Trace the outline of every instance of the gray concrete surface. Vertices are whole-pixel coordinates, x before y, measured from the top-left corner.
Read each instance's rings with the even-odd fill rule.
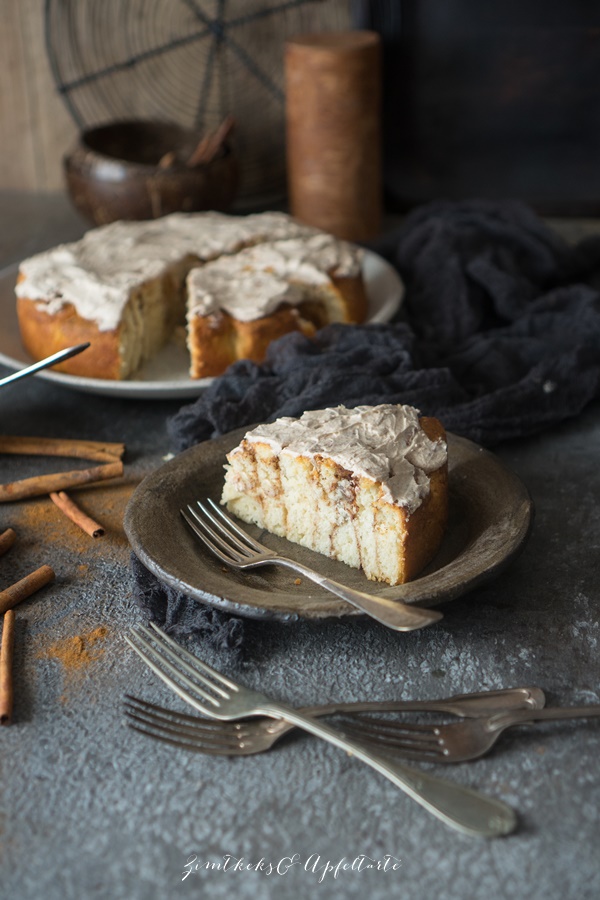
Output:
[[[293,737],[266,755],[231,759],[178,752],[131,732],[122,721],[121,700],[126,691],[166,704],[179,705],[126,646],[121,634],[141,617],[132,598],[129,551],[119,523],[130,487],[159,465],[169,450],[164,424],[179,402],[118,400],[75,393],[35,378],[0,393],[0,428],[4,434],[41,435],[124,441],[127,445],[125,487],[106,486],[79,494],[88,509],[108,522],[107,536],[97,541],[81,537],[45,499],[0,506],[0,530],[12,524],[20,537],[0,563],[2,587],[44,562],[56,567],[57,581],[19,607],[15,667],[17,690],[14,724],[0,730],[1,800],[0,895],[15,900],[201,898],[402,898],[408,900],[491,898],[593,898],[599,896],[600,727],[594,721],[526,727],[507,733],[488,756],[476,762],[431,770],[505,800],[519,812],[519,831],[506,838],[488,842],[460,836],[432,818],[374,772],[330,746],[306,736]],[[599,655],[600,559],[600,404],[539,437],[499,447],[497,455],[527,483],[536,504],[535,528],[523,554],[498,580],[446,606],[443,622],[422,632],[394,635],[373,622],[255,626],[245,660],[224,666],[248,685],[270,687],[281,699],[298,705],[340,699],[429,698],[485,688],[527,684],[542,686],[552,704],[600,703]],[[1,481],[57,466],[57,462],[0,457]],[[323,874],[324,864],[356,860],[362,854],[379,861],[393,855],[397,866]],[[75,637],[96,634],[98,641],[83,646],[79,668],[67,657]],[[204,868],[228,856],[254,868]],[[204,867],[184,877],[189,859]]]

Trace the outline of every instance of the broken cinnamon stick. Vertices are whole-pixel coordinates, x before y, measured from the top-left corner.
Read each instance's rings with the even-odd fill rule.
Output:
[[[0,453],[24,455],[37,455],[79,458],[101,462],[109,462],[123,457],[125,450],[125,445],[121,443],[102,442],[85,440],[62,439],[0,435]]]
[[[55,572],[49,565],[43,565],[20,580],[4,590],[0,591],[0,615],[3,615],[7,610],[11,609],[52,581],[55,577]]]
[[[105,529],[83,511],[64,491],[50,493],[50,498],[61,511],[75,524],[92,537],[96,538],[104,535]]]
[[[12,528],[8,528],[0,534],[0,556],[5,554],[10,548],[13,544],[16,538],[16,533]]]
[[[0,649],[0,725],[9,725],[12,716],[14,692],[13,685],[13,671],[14,634],[15,612],[11,609],[4,614],[3,620],[2,639]]]
[[[123,463],[118,460],[104,465],[83,469],[32,477],[9,483],[0,486],[0,502],[12,501],[51,493],[71,488],[76,486],[118,477],[123,474]]]

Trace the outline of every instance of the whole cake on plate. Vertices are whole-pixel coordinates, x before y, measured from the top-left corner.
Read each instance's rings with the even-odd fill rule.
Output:
[[[431,561],[442,542],[448,515],[447,450],[445,430],[436,418],[420,417],[418,411],[410,406],[385,404],[376,406],[340,407],[304,413],[300,418],[282,418],[251,430],[229,454],[221,502],[239,518],[363,571],[367,578],[395,585],[411,580]]]
[[[34,359],[40,359],[66,347],[89,340],[91,347],[60,366],[63,371],[92,378],[125,379],[133,375],[144,361],[152,358],[186,320],[191,378],[218,375],[234,360],[245,357],[260,363],[270,341],[292,330],[310,334],[328,322],[361,322],[366,317],[367,300],[361,274],[361,250],[278,212],[239,216],[212,213],[179,213],[144,222],[117,222],[88,231],[81,240],[53,248],[21,262],[16,289],[18,318],[23,345]]]

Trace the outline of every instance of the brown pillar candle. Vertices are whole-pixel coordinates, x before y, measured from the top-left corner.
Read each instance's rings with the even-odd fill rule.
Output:
[[[291,214],[304,222],[321,228],[347,240],[366,240],[375,236],[381,229],[382,200],[380,112],[381,102],[381,52],[379,35],[368,30],[301,35],[287,41],[285,50],[287,171]]]

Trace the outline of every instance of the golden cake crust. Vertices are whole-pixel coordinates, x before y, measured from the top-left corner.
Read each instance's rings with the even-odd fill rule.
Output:
[[[191,362],[190,374],[193,379],[219,375],[232,363],[241,359],[247,359],[257,363],[263,362],[270,344],[287,333],[298,332],[312,338],[318,329],[333,322],[360,323],[366,318],[368,303],[362,278],[338,278],[330,276],[335,291],[329,296],[304,301],[297,306],[283,304],[269,315],[248,321],[239,320],[222,311],[204,316],[195,314],[188,319],[188,344]]]
[[[188,343],[191,359],[191,378],[201,378],[219,375],[232,363],[241,359],[247,359],[259,363],[263,361],[270,343],[282,336],[291,332],[298,331],[308,336],[314,335],[315,327],[303,318],[297,309],[287,306],[282,306],[271,315],[246,322],[235,319],[226,312],[220,312],[206,316],[194,316],[188,324]]]
[[[406,540],[405,549],[406,564],[403,582],[411,580],[433,559],[440,546],[447,526],[448,512],[448,466],[446,461],[443,466],[430,474],[430,492],[423,502],[411,515],[405,523]],[[431,440],[446,440],[446,432],[441,422],[433,417],[421,417],[420,425]]]
[[[53,315],[48,314],[39,303],[30,299],[19,297],[17,301],[17,313],[22,342],[29,355],[37,361],[68,347],[89,341],[90,345],[84,352],[56,366],[52,369],[78,376],[114,380],[122,379],[119,330],[101,331],[95,323],[78,315],[72,304],[67,303]]]

